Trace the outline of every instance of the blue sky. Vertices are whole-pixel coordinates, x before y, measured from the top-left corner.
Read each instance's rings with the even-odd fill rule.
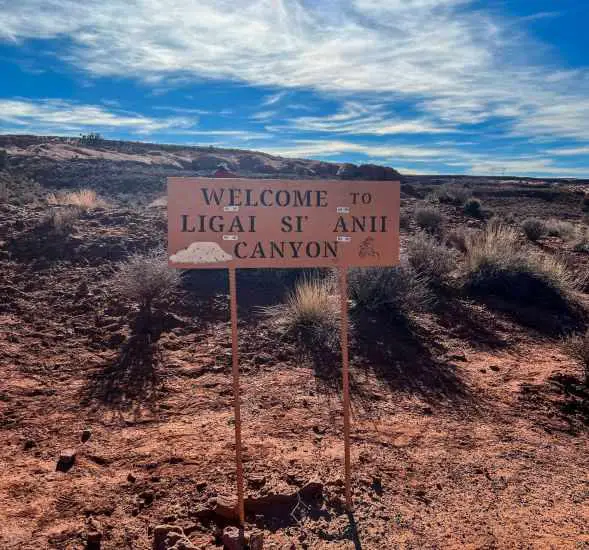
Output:
[[[0,0],[0,132],[72,135],[96,131],[109,138],[175,143],[201,144],[260,150],[286,156],[389,165],[408,173],[433,173],[589,177],[589,3],[578,0],[494,0],[102,0],[98,3],[75,0]]]

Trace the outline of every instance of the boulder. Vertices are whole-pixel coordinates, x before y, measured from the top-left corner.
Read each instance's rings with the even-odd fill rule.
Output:
[[[238,528],[233,526],[228,526],[223,530],[222,539],[223,546],[225,550],[244,550],[244,538],[242,534]]]
[[[173,535],[184,537],[184,533],[181,527],[167,524],[159,525],[154,528],[154,533],[153,550],[168,550],[178,539]],[[171,539],[175,539],[174,543],[170,544]]]

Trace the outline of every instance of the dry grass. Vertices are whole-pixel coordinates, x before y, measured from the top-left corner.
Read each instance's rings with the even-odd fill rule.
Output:
[[[417,207],[414,214],[415,220],[418,226],[422,229],[430,233],[441,233],[444,223],[444,215],[437,209],[430,206],[424,206],[422,207]]]
[[[80,218],[80,213],[79,209],[67,207],[68,208],[55,208],[50,211],[44,222],[48,225],[51,232],[58,235],[66,235],[71,233],[75,225],[75,222]]]
[[[518,238],[518,232],[513,228],[497,222],[488,225],[486,229],[467,240],[466,267],[467,271],[466,284],[472,291],[482,296],[495,295],[514,303],[544,308],[551,311],[577,315],[580,309],[574,291],[580,288],[585,282],[586,277],[576,275],[568,269],[565,263],[556,257],[538,253],[531,253],[523,247]]]
[[[549,236],[559,237],[565,240],[569,240],[575,237],[577,232],[575,226],[570,222],[553,218],[546,223],[546,231]]]
[[[181,279],[178,271],[168,267],[167,256],[163,250],[157,249],[145,254],[134,254],[126,261],[121,264],[111,281],[114,294],[128,303],[139,307],[139,318],[145,330],[149,330],[152,316],[152,309],[156,306],[161,307],[167,299],[171,297],[179,287]]]
[[[528,239],[534,242],[536,241],[545,235],[547,231],[547,227],[546,223],[542,220],[537,218],[526,218],[522,223],[522,228]]]
[[[440,202],[459,206],[464,204],[472,195],[472,191],[468,188],[459,184],[444,184],[432,190],[431,198]]]
[[[407,245],[407,251],[409,264],[414,268],[416,272],[426,275],[432,282],[439,283],[443,282],[446,278],[456,267],[456,261],[455,252],[440,243],[433,237],[424,232],[420,232],[409,239]]]
[[[52,193],[46,198],[49,205],[66,205],[76,207],[83,211],[89,210],[97,208],[102,208],[107,206],[106,201],[99,197],[95,191],[90,189],[81,189],[77,191],[55,194],[57,193]]]
[[[411,266],[401,266],[393,268],[359,268],[351,269],[349,273],[349,281],[350,295],[354,303],[354,309],[359,313],[382,314],[388,317],[404,318],[415,312],[427,310],[434,299],[429,288],[429,279],[426,275],[416,272]]]

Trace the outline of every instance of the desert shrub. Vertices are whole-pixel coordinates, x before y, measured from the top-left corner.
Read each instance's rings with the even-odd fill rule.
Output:
[[[99,208],[105,207],[107,203],[97,195],[96,191],[89,189],[81,189],[81,190],[59,194],[52,193],[46,198],[49,205],[65,205],[74,206],[84,211]]]
[[[400,226],[400,228],[406,230],[410,229],[410,215],[406,212],[401,211],[399,220]]]
[[[443,184],[432,191],[431,197],[441,203],[452,204],[458,206],[462,205],[473,195],[470,189],[462,185],[456,184]]]
[[[586,212],[589,211],[589,194],[585,194],[581,202],[581,207],[582,211]]]
[[[547,229],[546,224],[543,220],[536,218],[526,218],[522,223],[522,228],[528,239],[535,242],[546,234]]]
[[[148,332],[151,327],[154,307],[161,308],[180,286],[180,276],[177,271],[168,267],[167,257],[163,250],[156,249],[144,254],[134,254],[119,266],[111,281],[114,293],[128,304],[138,307],[139,312],[137,330]]]
[[[314,355],[325,352],[336,352],[339,339],[339,301],[335,292],[334,278],[312,275],[304,277],[297,282],[284,303],[263,309],[266,315],[274,326],[287,335],[292,335],[305,351]]]
[[[351,269],[349,273],[349,282],[350,296],[353,301],[355,310],[362,313],[379,314],[395,317],[404,317],[412,312],[425,310],[432,304],[432,296],[428,286],[429,280],[424,274],[417,273],[411,266],[400,266],[393,268],[359,268]]]
[[[565,339],[564,344],[565,349],[568,354],[581,363],[584,371],[585,383],[589,385],[589,330],[584,333],[580,333],[574,334]]]
[[[5,170],[8,166],[8,155],[6,150],[0,149],[0,170]]]
[[[75,208],[65,207],[67,208],[52,208],[41,224],[46,226],[50,232],[56,235],[69,235],[72,231],[80,215],[80,211]]]
[[[553,236],[562,238],[566,240],[573,238],[575,234],[575,226],[571,223],[563,220],[559,220],[552,218],[546,224],[546,231],[549,236]]]
[[[463,208],[463,212],[468,216],[477,218],[481,218],[483,214],[481,206],[481,202],[477,199],[473,198],[469,198],[464,204]]]
[[[444,222],[444,215],[437,209],[430,206],[425,206],[416,208],[414,216],[417,224],[420,228],[431,233],[437,233],[441,232]]]
[[[443,281],[449,273],[456,268],[456,262],[455,253],[445,246],[440,244],[437,240],[430,235],[424,232],[420,232],[408,240],[407,247],[407,252],[409,264],[414,268],[416,272],[426,275],[432,282],[439,283]]]
[[[541,254],[531,254],[523,249],[519,242],[516,230],[500,223],[490,223],[485,230],[467,239],[467,252],[466,257],[467,277],[466,284],[470,290],[482,295],[494,295],[524,305],[538,305],[554,311],[572,312],[576,307],[571,292],[578,288],[581,282],[560,260],[554,257]]]
[[[472,232],[462,227],[460,227],[449,232],[446,237],[446,244],[454,248],[463,254],[466,254],[467,250],[467,240],[469,239]]]

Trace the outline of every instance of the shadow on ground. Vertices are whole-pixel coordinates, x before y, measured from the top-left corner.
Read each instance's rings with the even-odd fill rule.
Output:
[[[158,369],[162,362],[162,352],[156,337],[146,332],[134,332],[120,350],[116,357],[91,374],[83,391],[83,402],[97,401],[112,408],[122,410],[128,410],[140,405],[146,405],[155,408],[161,387],[161,381]]]

